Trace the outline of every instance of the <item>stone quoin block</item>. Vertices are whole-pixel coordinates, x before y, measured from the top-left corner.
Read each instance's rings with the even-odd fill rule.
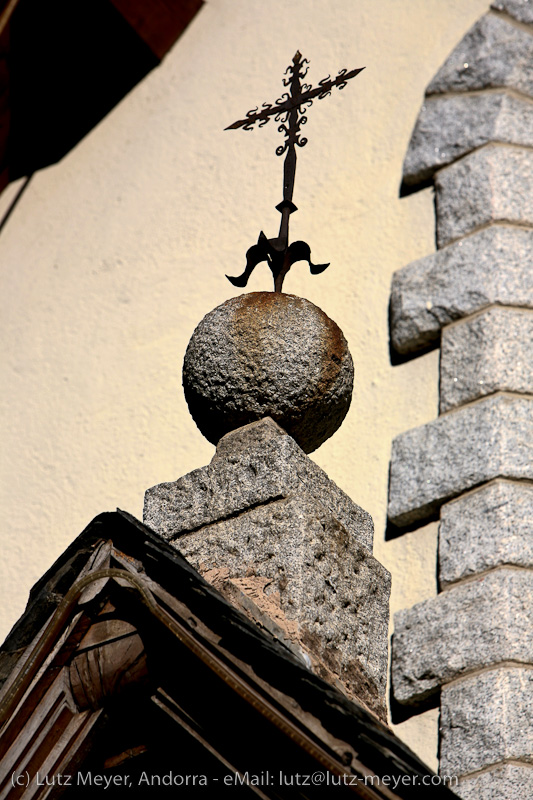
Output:
[[[437,596],[396,614],[393,642],[392,675],[394,696],[398,702],[414,706],[428,697],[444,684],[470,671],[500,663],[509,660],[527,664],[533,662],[533,571],[504,567],[454,587]]]
[[[533,398],[502,394],[488,397],[450,412],[427,424],[401,434],[393,440],[390,470],[388,517],[391,523],[401,527],[426,519],[436,512],[442,503],[478,485],[499,477],[522,479],[533,479],[533,465],[531,457],[531,443],[533,431]]]
[[[436,170],[449,164],[480,146],[493,142],[512,144],[524,146],[533,146],[533,102],[501,91],[477,95],[437,96],[426,98],[414,129],[403,166],[403,181],[405,185],[414,185],[429,180]]]
[[[496,10],[504,12],[518,21],[527,24],[533,25],[533,6],[530,0],[495,0],[490,7]],[[533,797],[533,792],[530,793]]]
[[[309,493],[343,525],[358,542],[371,551],[373,538],[373,524],[370,515],[354,503],[300,448],[273,420],[267,418],[229,433],[219,441],[215,455],[208,466],[196,470],[173,482],[159,484],[146,491],[143,522],[167,539],[172,539],[184,533],[236,515],[248,509],[302,493]]]
[[[411,353],[438,339],[441,329],[449,323],[474,313],[491,304],[527,307],[533,307],[533,231],[513,227],[494,226],[485,229],[396,271],[393,277],[391,296],[391,337],[393,346],[399,353]]]
[[[497,222],[533,226],[533,150],[501,145],[488,145],[438,172],[435,180],[436,196],[437,241],[439,248],[482,226]]]
[[[348,694],[359,699],[382,717],[386,717],[385,698],[387,674],[390,574],[313,496],[303,495],[279,500],[265,506],[259,506],[235,517],[178,537],[173,544],[198,571],[224,593],[226,588],[237,587],[253,599],[255,605],[284,631],[286,637],[310,655],[314,671],[328,680],[338,681]]]
[[[510,800],[522,800],[533,797],[533,768],[527,765],[505,764],[461,781],[457,787],[453,786],[453,791],[465,800]]]
[[[441,506],[438,552],[440,586],[444,587],[465,577],[507,564],[533,569],[533,484],[499,480]]]
[[[509,667],[487,671],[458,682],[443,688],[441,696],[440,740],[440,771],[442,775],[465,775],[505,760],[533,762],[533,669]],[[524,792],[523,798],[529,796]]]
[[[533,35],[513,23],[493,14],[487,14],[476,23],[452,52],[427,88],[427,95],[448,92],[462,92],[490,88],[509,87],[533,98]]]
[[[440,365],[440,413],[486,395],[499,391],[533,394],[533,310],[493,307],[472,318],[458,322],[442,331]]]

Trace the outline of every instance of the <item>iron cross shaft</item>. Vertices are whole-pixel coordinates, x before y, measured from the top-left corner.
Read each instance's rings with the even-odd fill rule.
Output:
[[[237,129],[251,130],[257,122],[261,128],[273,118],[280,123],[278,130],[285,135],[285,142],[275,149],[278,156],[285,154],[283,184],[283,199],[275,208],[282,214],[278,237],[268,239],[261,230],[257,244],[248,249],[246,267],[242,275],[236,277],[226,276],[235,286],[244,287],[256,265],[263,261],[267,262],[273,274],[275,292],[281,292],[284,278],[294,262],[304,260],[308,262],[312,274],[319,274],[330,264],[312,264],[309,245],[301,240],[289,244],[289,217],[297,208],[293,202],[296,165],[296,146],[304,147],[308,140],[300,134],[301,126],[307,122],[306,111],[316,98],[321,99],[331,94],[333,88],[344,89],[348,80],[360,73],[364,68],[355,69],[349,72],[345,69],[341,70],[335,78],[328,77],[320,81],[316,88],[302,82],[307,73],[309,61],[297,51],[290,66],[286,69],[283,85],[290,88],[273,104],[263,103],[261,110],[257,107],[248,112],[245,118],[232,123],[226,130]]]

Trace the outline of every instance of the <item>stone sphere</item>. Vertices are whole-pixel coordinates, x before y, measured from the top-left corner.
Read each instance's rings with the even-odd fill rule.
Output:
[[[239,427],[269,416],[290,434],[306,453],[312,452],[331,436],[341,424],[349,408],[353,385],[353,364],[346,341],[339,327],[320,309],[309,301],[289,294],[268,292],[253,292],[230,299],[207,314],[194,331],[185,354],[183,373],[183,385],[190,412],[199,429],[210,442],[216,444],[223,435]]]

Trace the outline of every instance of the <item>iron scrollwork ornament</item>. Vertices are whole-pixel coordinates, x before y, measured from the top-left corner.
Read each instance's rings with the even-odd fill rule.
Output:
[[[320,100],[330,95],[333,88],[343,89],[349,80],[361,72],[364,67],[350,71],[342,69],[334,79],[328,77],[320,81],[316,88],[301,81],[307,76],[309,62],[297,51],[291,64],[286,70],[283,85],[290,88],[273,104],[265,103],[247,112],[246,117],[233,123],[226,130],[242,128],[250,132],[258,122],[258,127],[263,127],[273,118],[279,124],[278,131],[284,134],[285,142],[276,148],[276,155],[281,156],[285,153],[283,185],[283,199],[275,208],[282,214],[278,237],[268,239],[261,230],[257,243],[247,251],[245,271],[238,277],[226,276],[236,287],[245,287],[254,267],[266,260],[274,276],[274,292],[281,292],[285,276],[293,264],[302,260],[307,261],[312,274],[319,274],[327,268],[329,264],[312,264],[309,244],[302,241],[296,241],[289,245],[289,217],[297,208],[292,201],[294,189],[296,164],[296,147],[304,147],[308,140],[301,133],[300,128],[307,123],[307,112],[316,98]]]

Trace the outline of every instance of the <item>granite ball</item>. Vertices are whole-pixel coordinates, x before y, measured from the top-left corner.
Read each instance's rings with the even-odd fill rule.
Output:
[[[183,385],[190,413],[203,435],[214,444],[225,434],[239,427],[269,416],[290,434],[307,454],[314,451],[339,428],[350,406],[353,384],[353,364],[346,340],[338,326],[319,308],[307,300],[289,294],[269,292],[253,292],[230,299],[207,314],[194,331],[186,351],[183,369]]]

